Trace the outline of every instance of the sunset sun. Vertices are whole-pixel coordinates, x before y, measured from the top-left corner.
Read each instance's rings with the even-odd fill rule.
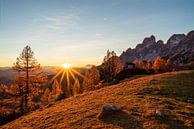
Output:
[[[67,69],[71,68],[72,65],[68,63],[66,63],[62,64],[63,69],[64,68]]]

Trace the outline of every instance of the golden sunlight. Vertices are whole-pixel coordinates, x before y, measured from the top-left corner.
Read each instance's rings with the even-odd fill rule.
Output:
[[[80,85],[78,81],[79,81],[79,78],[86,79],[85,76],[78,72],[76,69],[72,68],[72,65],[68,63],[64,63],[66,64],[62,64],[62,66],[50,81],[50,83],[54,83],[53,84],[57,82],[59,84],[59,88],[61,93],[65,93],[68,95],[66,96],[77,95],[75,94],[79,93],[79,92],[80,88],[79,90]],[[73,92],[72,90],[73,88]]]
[[[62,64],[63,69],[64,68],[67,69],[71,68],[72,65],[68,63],[66,63]]]

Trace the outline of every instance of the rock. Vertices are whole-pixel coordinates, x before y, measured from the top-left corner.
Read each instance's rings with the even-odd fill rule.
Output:
[[[158,116],[162,116],[161,112],[158,110],[156,110],[155,114]]]
[[[155,36],[152,35],[149,37],[144,38],[143,43],[144,44],[148,45],[146,44],[152,44],[156,42]]]
[[[112,105],[108,104],[106,104],[103,106],[103,110],[104,110],[108,111],[112,109]]]
[[[191,38],[190,39],[192,38],[193,40],[194,36],[194,30],[190,31],[187,35],[187,38]]]
[[[116,111],[120,111],[121,109],[121,107],[120,106],[112,105],[112,110]]]
[[[85,123],[82,121],[81,121],[77,124],[82,125]]]
[[[165,43],[161,40],[159,40],[158,39],[157,44],[163,45]]]
[[[174,47],[173,46],[169,46],[173,44],[174,45],[178,44],[183,40],[184,40],[186,36],[185,34],[175,34],[171,36],[168,40],[166,45],[170,47]]]
[[[120,106],[108,104],[104,104],[106,105],[103,105],[103,107],[101,111],[98,116],[98,118],[102,119],[110,116],[114,114],[118,113],[122,111],[122,107]]]

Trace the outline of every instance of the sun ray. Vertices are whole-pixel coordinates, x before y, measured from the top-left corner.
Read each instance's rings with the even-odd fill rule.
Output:
[[[60,90],[61,92],[65,92],[64,90],[68,90],[66,91],[68,97],[69,96],[70,96],[74,94],[73,92],[72,94],[72,90],[71,88],[73,88],[73,90],[76,90],[74,89],[76,87],[71,87],[71,85],[75,85],[73,84],[77,82],[74,81],[80,80],[77,78],[82,77],[84,80],[86,77],[74,69],[72,68],[70,64],[66,65],[68,64],[64,64],[64,67],[63,64],[61,68],[51,80],[50,82],[52,83],[52,81],[54,85],[56,85],[56,81],[54,80],[57,80],[59,85],[60,85]],[[63,80],[65,80],[65,84],[63,85],[62,86]],[[80,77],[75,76],[77,75]],[[73,81],[73,82],[71,81],[72,79]],[[59,77],[61,78],[58,78]]]
[[[52,78],[50,82],[53,82],[55,78],[59,76],[64,70],[62,69],[58,71],[56,75]]]
[[[70,88],[70,83],[69,76],[69,72],[67,70],[66,75],[67,87],[67,89],[69,93],[68,93],[70,96],[70,91],[71,93]]]
[[[64,70],[61,77],[60,82],[60,86],[62,82],[66,73],[66,70]]]
[[[69,71],[66,72],[67,82],[68,87],[70,84],[69,75]]]
[[[74,74],[73,74],[72,70],[69,70],[70,75],[72,76],[74,80],[76,79]]]
[[[87,78],[85,76],[73,69],[72,70],[72,71],[84,79]]]

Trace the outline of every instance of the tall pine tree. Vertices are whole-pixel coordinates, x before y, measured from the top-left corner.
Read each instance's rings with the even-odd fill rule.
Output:
[[[28,105],[29,95],[31,92],[33,97],[38,94],[39,90],[38,91],[37,86],[42,86],[46,83],[47,79],[47,78],[46,74],[43,73],[40,67],[40,65],[37,61],[34,56],[34,53],[29,46],[26,46],[23,50],[23,51],[17,59],[15,63],[14,64],[13,69],[19,73],[18,75],[20,79],[19,78],[18,85],[20,88],[20,92],[21,99],[20,108],[23,109],[23,106],[27,107]]]

